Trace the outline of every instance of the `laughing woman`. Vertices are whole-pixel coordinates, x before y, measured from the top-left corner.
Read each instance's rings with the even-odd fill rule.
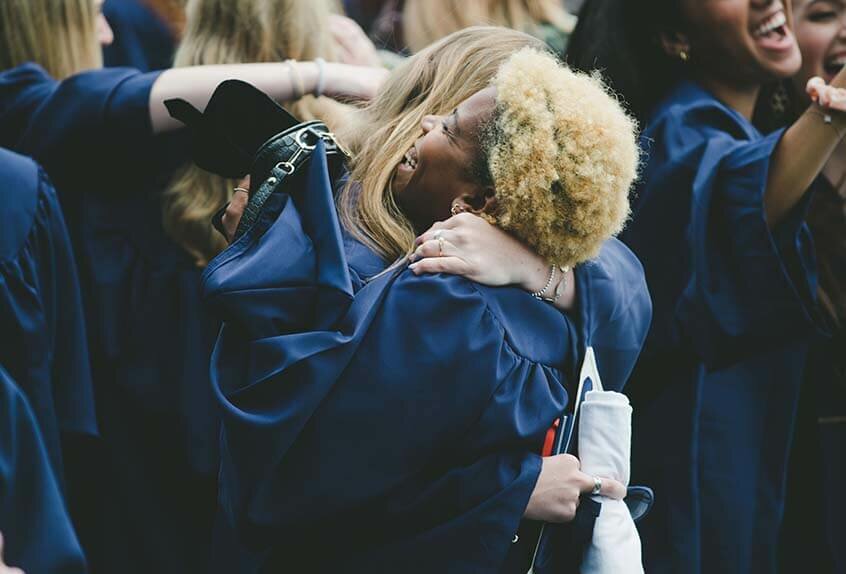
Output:
[[[802,61],[790,25],[789,7],[776,0],[653,0],[636,4],[619,0],[588,0],[574,35],[569,58],[581,68],[602,67],[635,113],[647,123],[642,142],[648,160],[642,174],[632,221],[622,238],[643,261],[655,308],[655,322],[630,387],[636,407],[633,476],[655,487],[657,506],[642,529],[647,572],[775,572],[779,528],[783,511],[787,455],[809,344],[817,328],[816,273],[809,232],[804,222],[810,186],[839,142],[846,124],[844,113],[813,104],[790,128],[763,137],[750,122],[762,85],[795,75]],[[831,77],[832,85],[846,85],[846,73]]]
[[[805,568],[819,572],[846,572],[846,550],[841,542],[846,539],[846,530],[842,518],[846,512],[846,501],[837,494],[846,474],[846,360],[843,350],[846,346],[846,144],[842,140],[815,183],[807,220],[812,233],[819,272],[819,299],[823,315],[831,324],[832,338],[818,340],[811,348],[796,421],[796,435],[792,447],[781,551],[783,572],[791,572]],[[797,74],[760,107],[759,120],[778,126],[791,122],[812,103],[805,88],[814,76],[831,83],[846,61],[846,2],[842,0],[792,0],[796,35],[804,64]]]
[[[451,35],[408,60],[390,76],[382,93],[346,127],[346,140],[354,150],[349,181],[334,202],[320,156],[308,167],[309,187],[294,186],[268,200],[257,222],[209,265],[204,277],[205,296],[225,320],[213,359],[212,376],[224,414],[220,502],[241,538],[264,556],[263,571],[428,572],[526,572],[534,544],[523,519],[565,522],[573,518],[580,494],[596,486],[571,455],[539,456],[549,427],[572,400],[586,344],[594,346],[607,389],[622,389],[645,336],[651,310],[639,263],[612,235],[620,229],[628,213],[627,191],[635,175],[638,156],[633,123],[598,80],[563,68],[528,35],[499,28],[472,28]],[[470,220],[486,229],[495,250],[515,255],[497,269],[511,286],[491,287],[454,275],[414,274],[404,263],[419,233],[461,211],[453,220]],[[422,242],[421,253],[433,248],[446,258],[459,253],[462,234],[444,228],[443,235]],[[613,481],[603,479],[604,489],[621,491]]]

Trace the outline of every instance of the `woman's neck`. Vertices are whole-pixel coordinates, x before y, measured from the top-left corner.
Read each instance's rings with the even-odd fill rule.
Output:
[[[754,84],[743,87],[733,86],[721,81],[706,77],[700,76],[697,80],[718,99],[726,105],[743,115],[746,119],[751,121],[760,90],[760,85]]]

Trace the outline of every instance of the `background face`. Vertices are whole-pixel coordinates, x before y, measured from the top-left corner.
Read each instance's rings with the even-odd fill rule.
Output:
[[[808,80],[815,76],[821,76],[828,84],[846,62],[846,0],[794,0],[793,4],[796,36],[802,55],[802,67],[793,80],[795,93],[807,101],[805,86]]]

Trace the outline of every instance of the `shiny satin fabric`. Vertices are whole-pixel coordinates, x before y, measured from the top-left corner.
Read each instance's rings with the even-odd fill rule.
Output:
[[[204,298],[224,322],[212,359],[212,381],[224,414],[220,501],[226,517],[244,545],[262,557],[257,570],[304,568],[320,572],[340,568],[348,572],[498,572],[504,567],[540,469],[540,451],[547,428],[566,408],[588,331],[608,367],[607,387],[619,389],[625,383],[646,333],[651,310],[639,263],[620,242],[609,241],[599,258],[575,271],[581,309],[569,316],[513,287],[489,288],[451,275],[414,276],[402,263],[390,266],[342,231],[333,206],[334,166],[327,166],[321,145],[299,178],[269,198],[256,224],[209,265],[204,275]]]

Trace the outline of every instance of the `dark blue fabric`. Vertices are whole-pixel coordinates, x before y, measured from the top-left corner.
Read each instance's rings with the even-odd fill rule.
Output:
[[[36,415],[55,475],[61,486],[65,472],[61,440],[69,434],[96,435],[97,429],[85,326],[78,277],[68,234],[56,194],[45,173],[30,159],[0,148],[0,290],[0,360],[28,398]]]
[[[598,259],[575,270],[581,309],[569,317],[514,287],[490,288],[450,275],[415,276],[402,265],[386,268],[370,251],[340,230],[321,146],[303,178],[269,198],[256,225],[208,265],[202,286],[206,300],[225,321],[212,359],[212,380],[224,412],[220,504],[245,544],[264,555],[263,571],[426,572],[497,572],[504,564],[541,466],[539,453],[547,428],[565,410],[588,337],[601,349],[600,368],[606,368],[608,388],[623,387],[646,333],[651,308],[638,261],[620,242],[609,240]]]
[[[58,483],[53,474],[47,452],[42,441],[38,423],[26,399],[6,370],[0,365],[0,530],[4,537],[3,557],[5,564],[18,567],[31,574],[43,573],[58,574],[81,574],[86,571],[85,560],[64,505]]]
[[[0,73],[0,141],[40,161],[57,188],[76,252],[87,322],[103,454],[89,463],[91,502],[80,506],[80,534],[94,572],[197,572],[206,571],[216,494],[218,416],[208,378],[208,362],[219,325],[202,310],[199,297],[200,268],[163,232],[160,193],[176,167],[188,161],[184,135],[153,136],[149,121],[149,94],[157,75],[117,68],[85,72],[58,83],[37,66],[30,64]]]
[[[774,572],[778,527],[781,520],[787,454],[809,338],[815,327],[816,276],[811,237],[803,222],[807,199],[770,233],[762,209],[769,159],[782,133],[762,137],[749,122],[694,83],[683,83],[656,109],[641,138],[648,159],[637,191],[632,221],[622,237],[643,262],[656,313],[647,344],[629,387],[634,408],[632,481],[655,488],[656,505],[641,525],[647,572]]]
[[[167,23],[163,22],[155,12],[141,0],[106,0],[103,6],[103,13],[114,33],[114,41],[103,48],[104,64],[109,67],[129,67],[145,72],[165,69],[171,67],[176,44],[174,35]]]

